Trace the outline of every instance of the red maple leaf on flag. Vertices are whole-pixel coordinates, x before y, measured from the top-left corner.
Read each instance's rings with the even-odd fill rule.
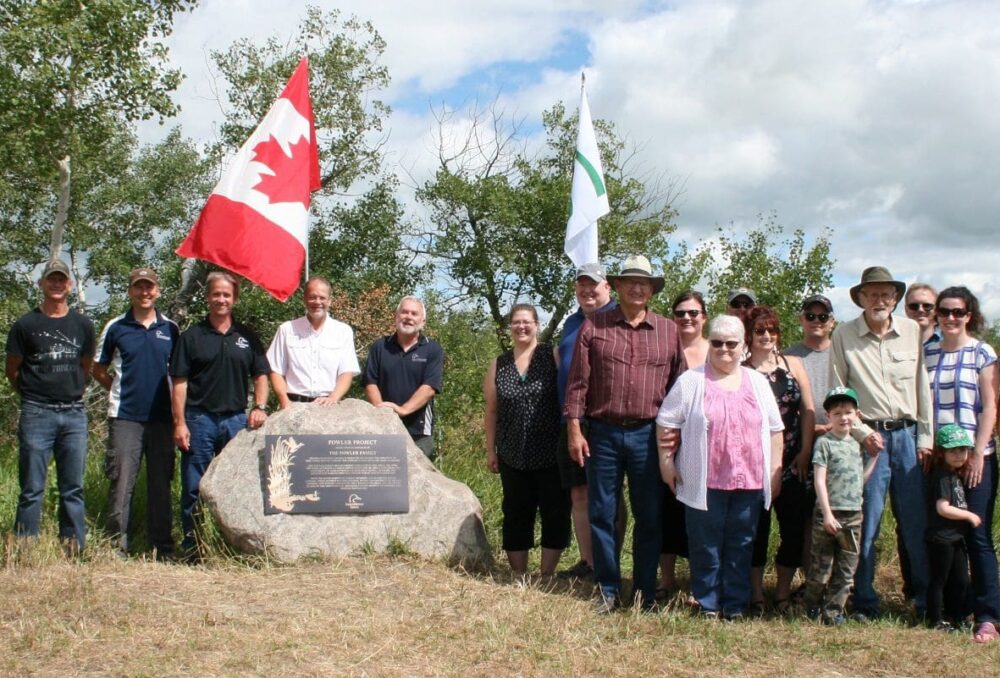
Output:
[[[310,145],[308,140],[303,137],[297,142],[288,146],[292,156],[286,155],[280,144],[274,136],[270,135],[266,140],[255,145],[253,160],[266,165],[274,175],[261,174],[258,182],[252,188],[267,195],[270,203],[297,202],[309,207],[309,177]]]

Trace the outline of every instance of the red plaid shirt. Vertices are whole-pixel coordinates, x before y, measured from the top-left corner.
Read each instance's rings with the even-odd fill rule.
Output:
[[[617,308],[585,320],[579,332],[567,384],[564,414],[567,418],[626,419],[654,419],[662,401],[678,376],[687,368],[679,335],[674,322],[650,311],[635,328],[627,322],[621,309]]]

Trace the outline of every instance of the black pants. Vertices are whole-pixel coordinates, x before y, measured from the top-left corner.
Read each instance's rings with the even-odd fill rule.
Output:
[[[685,505],[680,502],[669,486],[663,483],[663,504],[661,530],[662,534],[661,541],[661,554],[688,557],[688,542],[685,518]]]
[[[570,538],[571,512],[569,491],[562,486],[558,467],[530,470],[520,470],[507,465],[500,459],[499,466],[503,495],[502,503],[503,517],[502,534],[504,551],[525,551],[534,547],[534,526],[537,513],[541,515],[541,547],[549,549],[561,550],[568,546]]]
[[[927,540],[927,548],[930,576],[927,598],[927,613],[928,623],[932,625],[944,620],[950,621],[957,625],[969,614],[968,603],[968,591],[970,582],[969,567],[966,545],[964,540],[948,543],[943,543]]]
[[[775,564],[793,569],[803,567],[804,550],[806,538],[815,502],[815,493],[797,478],[783,478],[780,495],[774,501],[773,506],[779,524],[780,540],[775,559]],[[753,548],[752,567],[762,567],[766,566],[771,522],[771,510],[761,512]]]

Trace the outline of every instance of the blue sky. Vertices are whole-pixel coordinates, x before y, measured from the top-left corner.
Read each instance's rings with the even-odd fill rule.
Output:
[[[838,308],[852,309],[846,292],[867,265],[884,264],[903,281],[923,280],[939,286],[964,283],[979,294],[990,317],[1000,317],[1000,283],[996,277],[1000,199],[994,167],[1000,148],[1000,3],[986,1],[706,0],[659,3],[628,0],[612,3],[583,0],[530,1],[384,0],[378,3],[344,0],[335,7],[373,22],[388,44],[384,61],[394,81],[383,97],[393,108],[388,156],[402,174],[419,179],[433,168],[434,104],[460,109],[453,124],[461,128],[463,103],[495,97],[510,114],[524,118],[527,131],[539,131],[541,112],[560,100],[575,109],[581,69],[586,69],[593,116],[612,120],[629,138],[644,145],[642,165],[683,182],[678,233],[692,244],[711,237],[717,224],[739,230],[756,223],[758,214],[776,211],[779,223],[814,236],[832,227],[836,286],[829,294]],[[179,121],[188,137],[209,140],[222,117],[206,55],[240,37],[291,36],[306,4],[298,0],[268,4],[250,0],[207,0],[179,20],[170,42],[172,57],[188,76],[176,99],[184,109]]]

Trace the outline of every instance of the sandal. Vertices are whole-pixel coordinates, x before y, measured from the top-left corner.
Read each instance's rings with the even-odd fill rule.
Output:
[[[765,616],[766,612],[766,600],[760,600],[758,601],[751,601],[750,606],[750,612],[751,616],[760,617]]]
[[[987,644],[997,639],[1000,635],[994,623],[990,622],[984,622],[977,626],[974,632],[974,642],[981,644]]]
[[[664,602],[668,600],[673,597],[674,593],[672,589],[665,587],[659,587],[655,589],[654,600],[658,602]]]

